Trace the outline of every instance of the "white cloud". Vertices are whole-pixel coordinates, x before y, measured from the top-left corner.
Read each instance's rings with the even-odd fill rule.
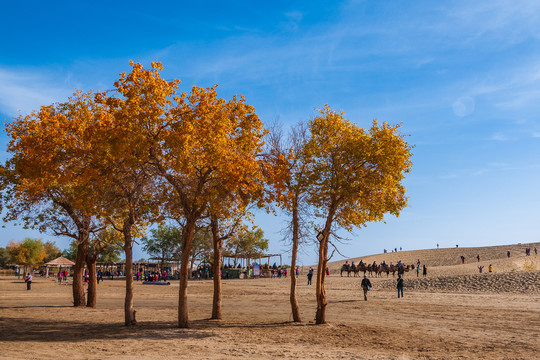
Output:
[[[514,138],[504,134],[499,133],[497,134],[492,135],[490,139],[494,141],[510,141],[517,140]]]
[[[18,112],[27,113],[43,105],[47,105],[58,101],[62,98],[66,97],[72,93],[73,89],[68,88],[69,80],[67,82],[63,79],[55,77],[51,74],[47,75],[41,71],[23,70],[25,71],[4,69],[0,68],[0,112],[12,116],[16,116]]]
[[[488,169],[481,169],[479,170],[478,170],[472,173],[473,176],[478,176],[482,175],[487,172],[488,172]]]

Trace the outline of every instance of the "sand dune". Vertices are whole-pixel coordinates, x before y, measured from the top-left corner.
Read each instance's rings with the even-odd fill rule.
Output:
[[[353,261],[357,264],[361,259],[368,264],[376,261],[380,264],[383,260],[388,263],[392,262],[395,263],[400,260],[406,264],[416,264],[417,260],[429,267],[442,266],[462,265],[460,257],[463,256],[466,258],[466,264],[477,264],[476,256],[480,254],[480,261],[484,264],[491,261],[500,260],[510,260],[510,263],[517,260],[517,264],[522,265],[521,261],[525,259],[531,258],[531,256],[525,256],[525,249],[530,247],[533,256],[535,246],[540,252],[540,242],[535,243],[519,244],[484,247],[470,247],[448,248],[392,252],[384,254],[369,255],[361,257],[349,258],[349,262]],[[345,261],[335,261],[329,263],[330,270],[338,270]],[[507,251],[510,251],[510,259],[507,258]]]
[[[326,288],[328,297],[327,324],[315,326],[313,322],[316,306],[314,286],[308,286],[305,274],[300,277],[297,289],[303,323],[292,324],[289,301],[289,279],[224,280],[223,285],[223,321],[209,320],[212,301],[212,281],[191,281],[188,293],[192,329],[176,329],[178,286],[147,286],[137,282],[134,288],[138,325],[129,329],[123,326],[124,281],[107,280],[98,286],[98,305],[96,309],[71,307],[71,286],[58,285],[55,279],[36,278],[31,291],[26,291],[24,282],[0,276],[0,359],[138,359],[142,358],[183,359],[277,358],[294,359],[536,359],[540,351],[538,336],[540,332],[540,276],[538,256],[524,257],[524,247],[540,248],[540,242],[536,244],[473,248],[423,250],[365,256],[364,261],[377,261],[414,263],[419,259],[428,266],[428,276],[424,278],[410,272],[405,274],[405,297],[397,300],[394,277],[372,278],[374,286],[367,302],[362,299],[359,278],[338,276],[337,272],[343,261],[330,263],[333,274],[327,278]],[[479,253],[482,265],[494,265],[494,273],[479,274],[475,257]],[[466,264],[459,263],[461,254],[467,258]],[[506,258],[507,249],[511,250],[511,259]]]

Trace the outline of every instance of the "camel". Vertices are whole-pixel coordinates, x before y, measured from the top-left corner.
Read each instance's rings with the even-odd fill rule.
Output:
[[[350,275],[351,269],[349,264],[343,264],[343,266],[341,268],[340,275],[343,276],[343,273],[344,271],[347,272],[347,276],[350,277]]]
[[[399,268],[399,266],[397,265],[393,265],[389,267],[389,272],[392,272],[393,276],[395,276],[395,273],[398,272]],[[406,272],[410,271],[411,267],[411,265],[402,265],[402,268],[404,272]]]

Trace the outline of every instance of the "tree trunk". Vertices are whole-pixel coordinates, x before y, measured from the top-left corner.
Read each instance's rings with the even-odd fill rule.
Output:
[[[221,253],[223,241],[220,237],[219,230],[219,226],[218,221],[216,217],[212,217],[212,223],[211,221],[212,229],[214,258],[213,265],[213,280],[214,290],[213,297],[212,314],[211,319],[222,319],[221,302],[222,304],[222,285],[220,273],[221,261]]]
[[[73,302],[76,307],[86,305],[84,288],[83,281],[84,266],[86,260],[86,256],[88,252],[89,240],[89,234],[83,230],[79,230],[79,235],[76,261],[74,266],[73,275],[73,284],[72,288],[73,294]]]
[[[133,242],[131,234],[131,223],[124,223],[123,231],[124,235],[124,248],[126,260],[126,267],[125,271],[126,281],[126,291],[124,308],[125,312],[125,325],[128,326],[136,325],[135,312],[133,305]]]
[[[327,302],[325,286],[325,281],[327,262],[328,248],[330,232],[335,211],[331,206],[328,214],[324,230],[323,231],[323,238],[320,242],[319,247],[319,260],[317,269],[316,292],[317,305],[316,318],[316,324],[323,324],[327,322],[325,318]]]
[[[96,266],[96,262],[97,256],[87,255],[86,262],[89,274],[88,291],[88,295],[87,302],[86,306],[94,308],[96,307],[97,299],[97,279]]]
[[[292,249],[291,266],[290,277],[291,281],[290,296],[291,312],[292,310],[293,320],[295,322],[301,322],[300,312],[298,303],[296,295],[296,284],[297,286],[296,269],[297,253],[299,241],[299,227],[298,210],[296,205],[293,210],[293,228]]]
[[[179,280],[179,295],[178,318],[178,327],[183,328],[189,328],[188,306],[187,295],[187,290],[189,274],[189,265],[191,248],[194,235],[195,221],[187,218],[186,224],[182,233],[182,257]]]

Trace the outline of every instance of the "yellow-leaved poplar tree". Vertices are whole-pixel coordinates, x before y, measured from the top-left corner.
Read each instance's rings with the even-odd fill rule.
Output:
[[[65,102],[41,107],[39,111],[34,111],[25,116],[19,116],[6,125],[6,131],[11,139],[8,145],[8,151],[11,155],[2,172],[4,190],[8,192],[5,220],[22,220],[24,226],[42,231],[50,231],[55,235],[72,237],[77,240],[78,248],[72,288],[74,306],[85,306],[85,296],[82,278],[90,234],[99,226],[99,222],[92,212],[88,210],[88,205],[94,203],[95,188],[90,181],[93,173],[87,161],[91,146],[87,141],[90,128],[98,121],[99,107],[93,100],[93,93],[76,93]]]
[[[317,303],[316,324],[326,323],[326,313],[327,299],[325,287],[325,271],[327,267],[330,236],[336,226],[350,231],[355,227],[361,227],[372,221],[382,221],[386,213],[398,216],[407,203],[406,191],[402,182],[412,166],[411,157],[411,147],[405,140],[405,136],[399,133],[400,125],[393,126],[386,123],[379,125],[377,121],[373,121],[372,126],[366,130],[344,118],[344,113],[332,110],[329,106],[325,106],[316,117],[309,122],[310,136],[305,148],[307,160],[310,164],[308,177],[310,182],[308,201],[315,211],[315,215],[323,220],[322,229],[318,237],[319,243],[319,254],[316,284],[316,297]]]
[[[169,203],[180,212],[184,220],[182,235],[182,259],[180,273],[178,327],[189,327],[187,292],[189,253],[190,255],[196,224],[206,213],[212,203],[212,212],[219,212],[219,199],[224,194],[250,194],[262,191],[263,178],[260,165],[256,158],[261,150],[265,130],[253,107],[247,104],[243,97],[235,96],[227,101],[218,97],[215,86],[208,89],[193,87],[191,92],[175,98],[177,105],[171,112],[167,124],[162,128],[159,136],[160,140],[152,150],[153,163],[161,175],[171,186],[172,190],[169,194]],[[227,201],[220,206],[227,206]]]
[[[172,97],[176,91],[179,81],[167,81],[160,78],[161,63],[151,63],[151,69],[145,69],[141,64],[130,62],[132,69],[129,73],[120,74],[119,80],[114,83],[115,92],[109,95],[104,92],[96,94],[96,102],[105,107],[106,111],[101,117],[92,137],[92,164],[96,171],[96,178],[99,185],[101,198],[100,205],[101,215],[106,218],[113,227],[123,235],[123,247],[126,259],[126,289],[124,305],[125,326],[136,324],[133,296],[133,238],[139,234],[143,234],[147,224],[161,219],[159,204],[160,200],[156,175],[150,156],[153,146],[161,141],[162,127],[168,122],[168,113],[172,107]]]

